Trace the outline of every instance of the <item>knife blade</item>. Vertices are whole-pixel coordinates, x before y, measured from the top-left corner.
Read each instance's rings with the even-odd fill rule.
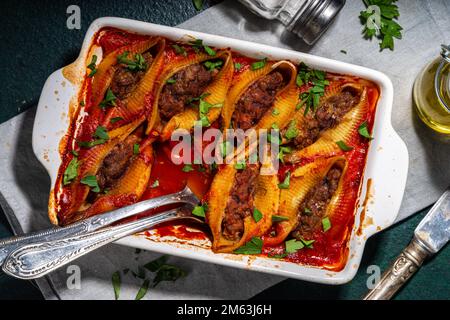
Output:
[[[435,254],[449,242],[450,238],[450,187],[444,193],[421,221],[415,230],[413,239],[392,264],[389,269],[384,272],[380,280],[376,285],[363,299],[366,300],[386,300],[391,298],[415,273],[421,266],[426,259]]]

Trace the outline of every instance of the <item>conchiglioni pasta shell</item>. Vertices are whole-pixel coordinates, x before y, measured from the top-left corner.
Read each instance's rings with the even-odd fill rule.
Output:
[[[87,209],[81,212],[75,213],[71,222],[89,217],[94,215],[113,210],[122,206],[132,204],[140,199],[146,188],[150,178],[152,162],[146,160],[146,157],[153,157],[153,150],[150,144],[140,151],[140,154],[133,159],[130,165],[125,173],[115,186],[105,195],[98,197],[94,203]]]
[[[70,185],[64,188],[70,188],[70,205],[66,206],[65,212],[60,212],[60,216],[67,217],[83,208],[86,198],[89,192],[89,187],[79,181],[84,177],[96,174],[105,157],[107,156],[116,145],[122,141],[132,132],[136,129],[143,120],[144,119],[139,119],[134,122],[119,128],[108,133],[110,138],[106,143],[95,146],[89,149],[78,159],[79,163],[77,177]]]
[[[346,168],[346,161],[345,157],[339,156],[328,158],[321,158],[313,162],[295,169],[291,175],[289,188],[280,190],[280,202],[278,215],[288,218],[288,220],[277,222],[275,226],[276,235],[273,237],[265,237],[264,242],[268,245],[276,245],[282,243],[298,224],[298,214],[299,208],[310,190],[321,181],[323,180],[330,169],[334,165],[340,165],[344,170],[340,180],[339,186],[332,198],[327,208],[327,215],[334,210],[337,205],[343,199],[342,188],[342,183]]]
[[[363,121],[368,111],[369,107],[366,88],[356,84],[346,84],[342,86],[340,91],[347,87],[353,87],[361,92],[359,103],[349,111],[348,111],[339,124],[335,127],[321,132],[317,141],[311,145],[299,150],[294,150],[292,153],[285,156],[285,161],[292,163],[300,162],[303,159],[310,159],[319,156],[329,156],[341,153],[339,146],[335,143],[338,141],[342,141],[350,146],[353,139],[358,133],[358,127]],[[300,125],[304,122],[303,110],[299,110],[296,115],[298,125]]]
[[[297,91],[295,86],[296,68],[291,62],[285,61],[274,62],[268,61],[264,67],[256,70],[249,69],[243,72],[234,82],[229,92],[222,112],[223,124],[224,128],[230,128],[233,113],[240,98],[253,83],[262,77],[276,70],[280,70],[283,74],[287,74],[288,79],[286,86],[277,93],[273,104],[262,117],[256,125],[254,129],[270,129],[275,122],[281,129],[291,120],[295,110],[295,105],[297,97]],[[273,115],[272,112],[275,108],[279,111],[279,115]]]
[[[97,67],[97,71],[93,78],[92,85],[92,103],[94,107],[98,106],[104,98],[106,92],[119,65],[117,63],[117,56],[127,51],[132,55],[145,52],[162,41],[165,41],[158,37],[152,37],[147,40],[137,42],[127,46],[125,46],[113,51],[104,57]],[[147,72],[148,73],[152,69],[152,65]]]
[[[223,51],[218,53],[214,56],[210,56],[206,54],[198,54],[193,57],[190,56],[167,66],[167,71],[161,74],[159,88],[156,94],[155,101],[156,105],[158,104],[160,95],[167,80],[171,78],[177,72],[190,65],[209,60],[216,59],[224,59],[224,65],[216,76],[212,83],[205,88],[204,92],[211,94],[203,99],[210,104],[223,104],[226,98],[228,90],[230,84],[234,69],[230,51]],[[169,139],[173,131],[177,129],[182,129],[189,130],[194,127],[195,122],[199,120],[199,111],[195,108],[187,107],[184,111],[172,117],[163,128],[161,134],[162,141]],[[221,113],[221,108],[212,108],[208,111],[207,116],[210,124],[217,120]],[[152,110],[158,110],[157,106]]]
[[[212,183],[209,196],[207,219],[213,235],[213,243],[212,248],[214,252],[232,252],[254,237],[261,236],[268,231],[272,224],[272,215],[277,212],[279,195],[278,182],[276,175],[259,175],[254,198],[254,206],[262,213],[263,217],[260,221],[256,222],[252,216],[244,218],[244,232],[241,238],[235,242],[222,237],[222,223],[229,195],[234,182],[234,178],[238,171],[232,166],[223,166],[216,175]]]

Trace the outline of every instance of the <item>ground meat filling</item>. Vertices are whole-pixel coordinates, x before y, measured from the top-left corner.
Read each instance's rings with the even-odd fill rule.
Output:
[[[126,99],[136,88],[146,72],[142,70],[138,71],[134,71],[130,70],[125,66],[120,66],[115,72],[110,85],[110,89],[117,98],[121,100]],[[142,55],[146,61],[147,71],[153,60],[152,56],[148,51]]]
[[[254,208],[253,201],[256,189],[256,184],[259,172],[259,169],[257,165],[248,165],[245,169],[237,172],[233,186],[231,190],[225,211],[224,218],[222,222],[222,233],[225,238],[232,241],[238,240],[241,238],[244,231],[244,218],[252,214]]]
[[[263,77],[256,81],[243,93],[236,106],[232,119],[236,127],[245,130],[253,127],[273,104],[277,93],[284,85],[284,80],[282,74],[279,72],[273,72]]]
[[[168,83],[164,86],[159,101],[160,116],[164,121],[168,121],[172,117],[177,114],[183,112],[186,105],[188,103],[202,94],[207,86],[213,81],[214,76],[218,73],[217,69],[210,71],[205,68],[202,64],[195,64],[187,67],[174,74],[171,79],[173,83]]]
[[[345,114],[360,102],[360,92],[352,87],[346,87],[338,94],[330,97],[325,102],[321,104],[315,113],[311,112],[307,113],[307,121],[305,121],[305,127],[299,130],[299,134],[292,141],[293,145],[298,148],[304,148],[314,143],[318,139],[320,132],[321,132],[334,127],[340,123]]]
[[[139,138],[134,135],[129,135],[125,140],[114,147],[111,151],[105,158],[96,176],[98,184],[101,190],[107,190],[113,187],[117,182],[123,175],[128,167],[131,161],[134,154],[133,149],[135,144],[139,142]]]
[[[326,209],[333,195],[336,191],[342,174],[342,168],[334,165],[329,171],[324,179],[312,188],[308,193],[305,199],[299,208],[298,219],[298,225],[292,233],[293,237],[299,240],[303,239],[307,240],[311,238],[315,230],[320,226],[326,212]]]

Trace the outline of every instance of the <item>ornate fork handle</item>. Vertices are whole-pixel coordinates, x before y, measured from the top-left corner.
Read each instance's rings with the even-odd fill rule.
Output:
[[[46,242],[76,235],[84,234],[102,228],[120,220],[140,213],[151,209],[170,204],[183,203],[187,203],[195,206],[199,200],[187,186],[185,189],[177,193],[167,195],[147,200],[109,212],[91,217],[63,228],[55,227],[47,230],[31,233],[27,235],[14,237],[0,241],[0,267],[8,255],[15,250],[23,246],[40,242]]]
[[[178,214],[178,209],[174,209],[169,211],[128,223],[112,227],[108,227],[101,230],[68,237],[56,240],[26,245],[14,251],[7,257],[3,266],[3,270],[5,273],[20,279],[33,279],[41,277],[79,258],[92,251],[121,238],[147,229],[160,223],[182,218],[189,218]]]
[[[396,292],[410,279],[421,266],[426,258],[431,255],[431,252],[426,249],[415,237],[413,239],[407,247],[406,247],[389,268],[383,274],[381,279],[377,284],[363,299],[366,300],[387,300],[393,297]]]

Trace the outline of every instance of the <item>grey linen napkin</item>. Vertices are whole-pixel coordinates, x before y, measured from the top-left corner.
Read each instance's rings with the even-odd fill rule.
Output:
[[[410,156],[410,167],[405,195],[397,222],[433,203],[449,184],[450,180],[450,144],[434,134],[418,121],[413,111],[412,98],[412,85],[417,74],[426,63],[438,56],[440,44],[448,42],[448,31],[450,27],[450,8],[447,1],[398,1],[402,15],[400,21],[404,29],[404,39],[396,42],[395,52],[378,52],[378,43],[362,40],[358,14],[363,7],[361,1],[348,1],[333,25],[312,49],[296,37],[284,31],[283,26],[277,22],[265,20],[254,15],[236,1],[228,0],[203,12],[184,23],[179,27],[288,48],[381,70],[393,80],[395,93],[392,124],[407,144]],[[35,110],[32,109],[0,125],[0,204],[16,232],[26,232],[50,227],[47,217],[47,200],[50,182],[46,172],[32,152],[31,137]],[[188,276],[173,283],[165,282],[147,293],[146,299],[247,299],[285,278],[214,265],[175,257],[171,257],[169,262],[188,270]],[[69,276],[64,268],[37,282],[47,299],[113,299],[114,295],[111,283],[111,276],[115,271],[127,268],[137,270],[138,266],[157,258],[158,254],[147,252],[136,254],[134,249],[111,244],[75,262],[81,268],[81,289],[68,289],[66,282]],[[142,281],[129,274],[122,281],[121,299],[134,299]],[[346,55],[339,50],[346,50]]]

